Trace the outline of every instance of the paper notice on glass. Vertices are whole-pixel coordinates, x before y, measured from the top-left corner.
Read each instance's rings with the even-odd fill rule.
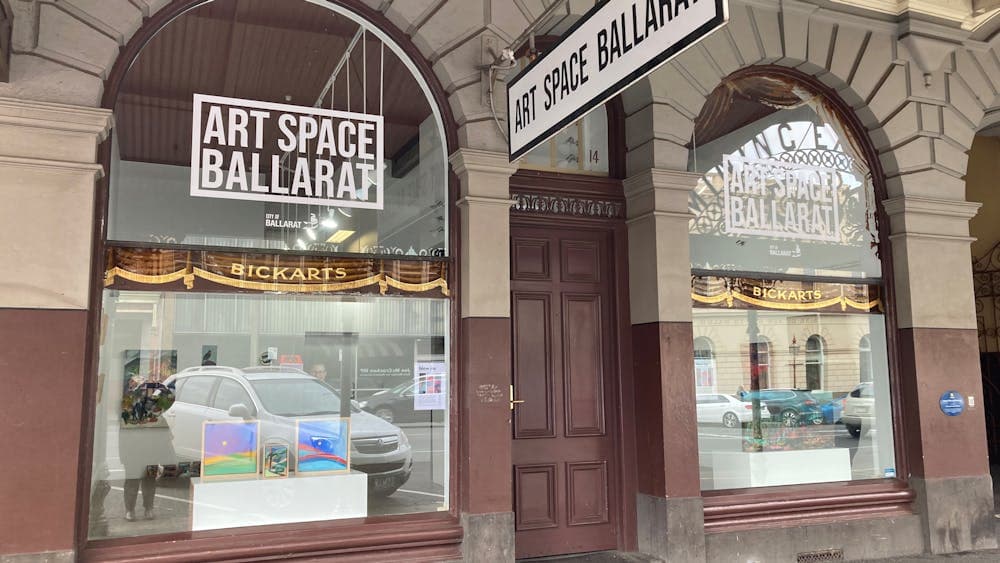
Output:
[[[414,410],[443,410],[447,408],[446,399],[447,395],[446,372],[446,366],[444,361],[417,361],[414,373]]]

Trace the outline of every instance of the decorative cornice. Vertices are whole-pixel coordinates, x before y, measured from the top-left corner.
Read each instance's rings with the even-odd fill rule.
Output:
[[[516,199],[501,198],[481,196],[466,196],[459,199],[456,203],[459,207],[468,207],[471,205],[489,205],[500,206],[508,208],[517,203]]]
[[[581,217],[620,219],[624,218],[625,207],[623,202],[562,195],[543,195],[528,193],[512,193],[514,204],[513,211],[521,213],[555,215]]]
[[[928,233],[908,232],[890,235],[889,239],[894,242],[916,239],[952,242],[970,244],[976,240],[976,238],[967,236],[957,235],[947,235]]]
[[[0,124],[9,124],[67,132],[94,134],[98,142],[104,140],[113,125],[113,115],[111,110],[54,103],[0,97]]]
[[[975,216],[982,204],[975,202],[914,196],[901,196],[884,200],[883,206],[887,214],[891,216],[902,214],[914,214],[951,217],[968,220]]]
[[[626,178],[623,182],[624,193],[627,199],[635,197],[655,188],[689,191],[695,187],[701,175],[693,172],[664,169],[650,168]]]
[[[0,156],[0,168],[9,167],[27,168],[52,172],[67,173],[79,173],[92,174],[96,180],[103,177],[104,171],[103,167],[99,164],[93,164],[74,162],[36,159],[4,156]]]
[[[477,149],[465,148],[460,148],[449,156],[449,161],[456,174],[461,175],[474,172],[508,176],[512,175],[518,168],[517,163],[510,163],[507,154]]]

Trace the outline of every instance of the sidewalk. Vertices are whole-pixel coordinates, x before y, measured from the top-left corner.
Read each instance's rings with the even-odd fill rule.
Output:
[[[967,561],[972,562],[1000,562],[1000,550],[990,550],[970,553],[943,555],[927,555],[904,557],[897,557],[886,559],[855,561],[855,563],[902,563],[932,561],[938,561],[961,562]]]

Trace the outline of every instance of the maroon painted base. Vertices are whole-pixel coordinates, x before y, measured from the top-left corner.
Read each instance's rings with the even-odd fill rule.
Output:
[[[84,403],[83,390],[87,312],[75,310],[0,309],[0,342],[4,343],[0,357],[0,447],[5,455],[5,470],[0,482],[0,496],[3,516],[0,528],[0,555],[74,549],[75,504],[79,464],[81,416]]]

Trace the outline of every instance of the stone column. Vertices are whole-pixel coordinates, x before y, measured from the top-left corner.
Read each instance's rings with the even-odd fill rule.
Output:
[[[459,201],[461,237],[460,275],[461,333],[461,413],[459,420],[461,443],[459,447],[462,521],[465,531],[463,554],[466,561],[500,562],[514,560],[514,518],[512,510],[511,445],[509,390],[511,379],[511,350],[509,226],[509,210],[513,202],[510,197],[509,179],[517,167],[510,164],[506,154],[473,149],[459,149],[449,159],[460,183]]]
[[[636,173],[624,182],[628,218],[630,303],[635,386],[635,419],[641,422],[636,440],[638,460],[637,532],[640,552],[671,561],[705,561],[704,522],[699,473],[696,410],[694,399],[692,316],[690,293],[689,218],[688,195],[697,183],[698,174],[653,168]]]
[[[980,204],[964,201],[964,181],[937,173],[937,181],[928,184],[917,175],[893,179],[889,184],[890,198],[883,204],[890,220],[900,372],[893,375],[901,389],[901,408],[893,415],[901,418],[907,436],[903,445],[909,466],[910,482],[917,495],[917,508],[922,517],[928,551],[938,554],[996,547],[993,514],[994,498],[988,465],[970,249],[968,222],[975,214]],[[966,403],[965,412],[958,416],[946,416],[939,407],[942,394],[951,389],[958,392]]]
[[[75,501],[88,502],[77,491],[90,485],[79,481],[84,472],[79,455],[86,383],[87,313],[90,284],[95,187],[104,170],[96,163],[98,144],[104,139],[111,124],[110,111],[57,104],[0,98],[0,222],[4,230],[0,256],[5,272],[0,281],[0,390],[0,445],[15,458],[20,478],[0,479],[0,496],[6,517],[0,529],[0,560],[7,555],[51,552],[43,556],[52,561],[73,560],[76,542]],[[103,479],[98,468],[94,479]]]

